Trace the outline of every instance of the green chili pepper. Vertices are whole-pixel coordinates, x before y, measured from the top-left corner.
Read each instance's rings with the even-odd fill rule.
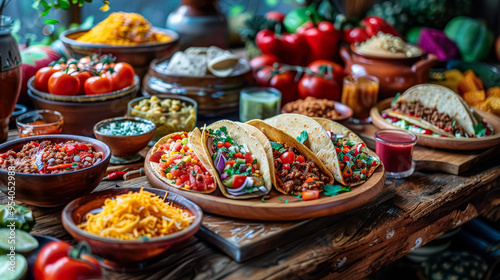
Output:
[[[12,223],[14,223],[16,229],[20,229],[24,231],[28,232],[32,229],[35,224],[35,220],[33,216],[32,211],[22,206],[16,205],[12,206],[6,205],[0,205],[0,227],[4,228],[8,226]]]

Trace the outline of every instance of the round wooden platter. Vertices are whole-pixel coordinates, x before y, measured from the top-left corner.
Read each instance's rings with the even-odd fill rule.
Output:
[[[303,201],[293,196],[280,193],[273,188],[269,195],[271,198],[262,202],[260,198],[241,200],[230,199],[225,197],[220,194],[206,194],[187,191],[172,187],[167,184],[158,178],[152,167],[149,163],[150,150],[145,158],[145,172],[149,181],[154,187],[171,191],[185,197],[200,206],[204,211],[218,215],[251,220],[274,221],[297,220],[331,215],[336,214],[350,210],[365,204],[377,196],[382,190],[385,184],[386,175],[382,163],[377,169],[371,177],[363,184],[352,188],[352,191],[343,193],[333,197],[320,194],[320,198],[310,201]]]
[[[418,138],[417,143],[421,145],[430,147],[453,150],[476,150],[485,149],[500,145],[500,119],[494,115],[480,110],[475,109],[475,111],[485,119],[487,123],[492,125],[494,134],[491,136],[480,138],[463,138],[441,137],[420,134],[416,134]],[[381,129],[397,129],[404,130],[387,123],[381,115],[381,112],[390,107],[391,102],[394,98],[390,98],[382,101],[375,105],[371,110],[370,114],[374,125]]]

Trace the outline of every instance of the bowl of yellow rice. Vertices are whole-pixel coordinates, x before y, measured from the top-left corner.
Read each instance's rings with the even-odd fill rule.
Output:
[[[141,77],[145,74],[148,66],[153,59],[166,57],[172,54],[176,51],[179,39],[179,35],[174,31],[167,29],[155,27],[141,15],[136,13],[131,13],[117,12],[111,14],[104,20],[91,29],[70,29],[63,32],[60,36],[61,41],[68,50],[72,56],[77,58],[94,54],[111,54],[117,58],[117,61],[126,62],[130,64],[134,67],[137,74]]]

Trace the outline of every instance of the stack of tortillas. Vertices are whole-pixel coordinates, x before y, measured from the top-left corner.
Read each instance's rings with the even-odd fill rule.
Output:
[[[207,74],[207,70],[212,74],[218,77],[227,77],[231,75],[239,61],[238,57],[229,51],[221,49],[214,46],[207,48],[190,47],[183,52],[176,52],[171,59],[168,65],[167,71],[180,75],[199,77],[205,76]]]

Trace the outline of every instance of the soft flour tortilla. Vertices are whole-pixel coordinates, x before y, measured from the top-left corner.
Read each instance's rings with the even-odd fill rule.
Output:
[[[344,184],[337,157],[335,150],[335,148],[326,131],[320,124],[313,119],[309,117],[297,114],[281,114],[272,118],[264,120],[264,122],[283,131],[294,138],[298,137],[303,130],[307,131],[308,137],[304,144],[308,148],[317,156],[339,183]]]
[[[334,121],[322,118],[312,118],[317,122],[327,131],[330,131],[335,134],[341,134],[345,136],[344,138],[350,141],[358,143],[363,143],[368,151],[368,154],[378,159],[375,169],[376,170],[380,164],[380,159],[376,153],[369,149],[360,137],[344,126]],[[359,185],[365,182],[368,178],[366,180],[362,180],[358,182],[353,184],[349,184],[349,186],[354,186]],[[334,153],[336,158],[338,159],[337,154],[334,148],[331,153]],[[340,174],[342,174],[342,170],[339,169]]]
[[[209,135],[208,129],[219,129],[222,127],[226,127],[229,136],[239,145],[246,144],[253,158],[258,160],[258,161],[265,186],[269,192],[272,188],[271,170],[267,158],[266,152],[260,142],[255,137],[251,135],[241,126],[232,121],[222,120],[212,124],[204,129],[201,137],[201,141],[204,153],[209,160],[212,168],[216,173],[216,169],[208,149],[207,142]],[[236,196],[230,195],[227,191],[220,178],[218,173],[215,177],[224,196],[234,199],[246,199],[256,197],[259,195],[249,193],[246,195]]]
[[[246,123],[243,123],[237,122],[237,124],[243,127],[250,135],[254,137],[260,142],[264,149],[266,153],[266,157],[269,164],[271,174],[274,174],[274,166],[273,153],[272,148],[269,141],[265,135],[257,128],[253,126]],[[276,186],[276,180],[275,176],[271,176],[271,179],[272,185]]]
[[[450,137],[454,137],[456,136],[452,134],[441,129],[422,119],[405,115],[399,112],[392,111],[389,109],[384,111],[384,113],[388,114],[389,116],[397,118],[402,119],[411,124],[414,124],[422,128],[431,130],[435,133],[448,136]]]
[[[187,191],[195,192],[200,193],[213,193],[218,186],[218,182],[214,180],[216,183],[216,188],[213,190],[202,191],[198,191],[187,189],[182,188],[174,183],[171,182],[174,180],[170,180],[163,176],[161,174],[159,167],[159,163],[152,162],[148,161],[147,164],[150,164],[158,178],[170,186]],[[215,174],[214,171],[205,157],[204,154],[201,154],[195,151],[194,147],[195,145],[193,141],[196,137],[192,140],[191,134],[197,131],[198,135],[200,135],[197,139],[201,139],[201,132],[197,129],[189,134],[189,142],[188,144],[193,150],[198,157],[201,163],[214,178],[218,177],[216,172]],[[151,154],[155,153],[159,148],[161,146],[174,136],[181,133],[172,133],[158,140],[151,150]]]
[[[398,101],[404,101],[409,102],[420,101],[421,105],[427,107],[431,108],[435,107],[439,113],[447,113],[452,119],[456,120],[458,124],[464,128],[465,132],[475,137],[475,133],[473,125],[477,125],[479,122],[474,115],[472,110],[459,95],[450,89],[440,85],[430,84],[421,84],[412,87],[407,90],[399,97]]]
[[[331,179],[329,182],[323,182],[326,184],[332,184],[334,178],[331,173],[323,164],[319,158],[315,156],[313,152],[306,147],[294,138],[287,134],[283,131],[264,122],[260,120],[252,120],[246,123],[254,127],[260,131],[265,138],[265,141],[270,145],[269,141],[280,143],[285,143],[289,146],[296,148],[304,158],[308,161],[313,161],[320,170],[323,173]],[[275,188],[282,193],[287,194],[283,188],[283,184],[280,179],[279,176],[275,175]],[[272,156],[272,148],[271,150],[271,157],[274,167],[274,159]]]

